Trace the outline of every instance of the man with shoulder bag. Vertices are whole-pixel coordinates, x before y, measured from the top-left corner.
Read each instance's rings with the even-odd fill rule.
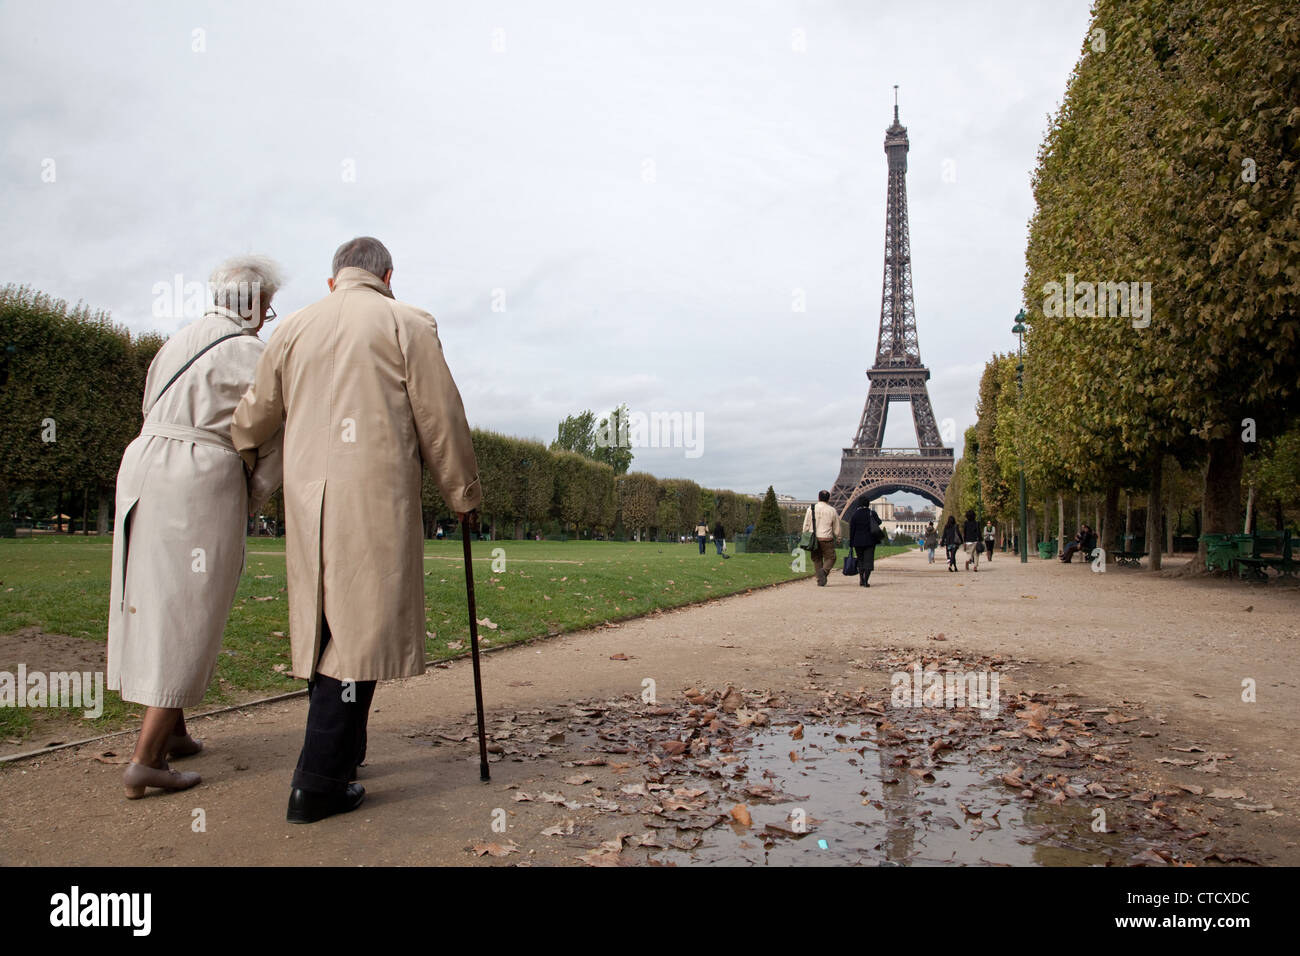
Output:
[[[829,503],[830,493],[826,489],[819,492],[818,500],[807,512],[802,530],[806,534],[811,532],[812,537],[810,550],[817,576],[817,584],[822,587],[826,586],[829,572],[834,568],[836,561],[835,549],[838,543],[839,515]]]

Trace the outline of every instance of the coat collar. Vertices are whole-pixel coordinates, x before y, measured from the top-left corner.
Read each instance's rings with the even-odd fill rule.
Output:
[[[242,316],[237,312],[224,307],[213,305],[208,305],[205,316],[215,316],[229,320],[239,326],[241,330],[248,332],[255,332],[255,330],[247,324]]]
[[[334,292],[362,288],[370,289],[390,298],[394,298],[392,291],[382,280],[366,270],[356,267],[345,267],[339,271],[334,283]]]

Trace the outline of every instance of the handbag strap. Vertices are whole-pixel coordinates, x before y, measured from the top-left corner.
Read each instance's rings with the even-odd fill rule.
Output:
[[[169,388],[203,355],[213,347],[229,339],[243,336],[244,332],[234,332],[221,336],[207,344],[190,358],[168,381],[150,406],[149,412],[151,412]],[[147,419],[149,413],[145,413]]]

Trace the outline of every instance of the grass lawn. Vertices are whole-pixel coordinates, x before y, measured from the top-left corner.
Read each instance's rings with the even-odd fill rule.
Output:
[[[480,644],[488,647],[566,632],[808,576],[791,570],[790,555],[738,554],[726,561],[712,552],[699,556],[697,544],[505,541],[473,542],[477,613],[498,627],[480,626]],[[0,540],[0,636],[28,626],[101,643],[106,639],[111,539],[40,536],[28,539]],[[288,617],[283,539],[249,538],[246,567],[225,632],[216,680],[205,698],[204,709],[302,688],[306,684],[282,673],[289,665]],[[464,653],[469,645],[462,548],[460,541],[425,542],[426,648],[429,659],[444,659]],[[107,691],[103,717],[85,722],[83,737],[123,727],[144,709]],[[23,737],[31,733],[31,712],[20,708],[0,707],[0,736]],[[905,550],[903,546],[878,547],[878,558]]]

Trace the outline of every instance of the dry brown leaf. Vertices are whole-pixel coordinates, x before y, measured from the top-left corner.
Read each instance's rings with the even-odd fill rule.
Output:
[[[505,844],[492,843],[474,844],[472,852],[477,856],[489,855],[498,858],[508,856],[509,854],[519,852],[520,846],[512,840]]]

